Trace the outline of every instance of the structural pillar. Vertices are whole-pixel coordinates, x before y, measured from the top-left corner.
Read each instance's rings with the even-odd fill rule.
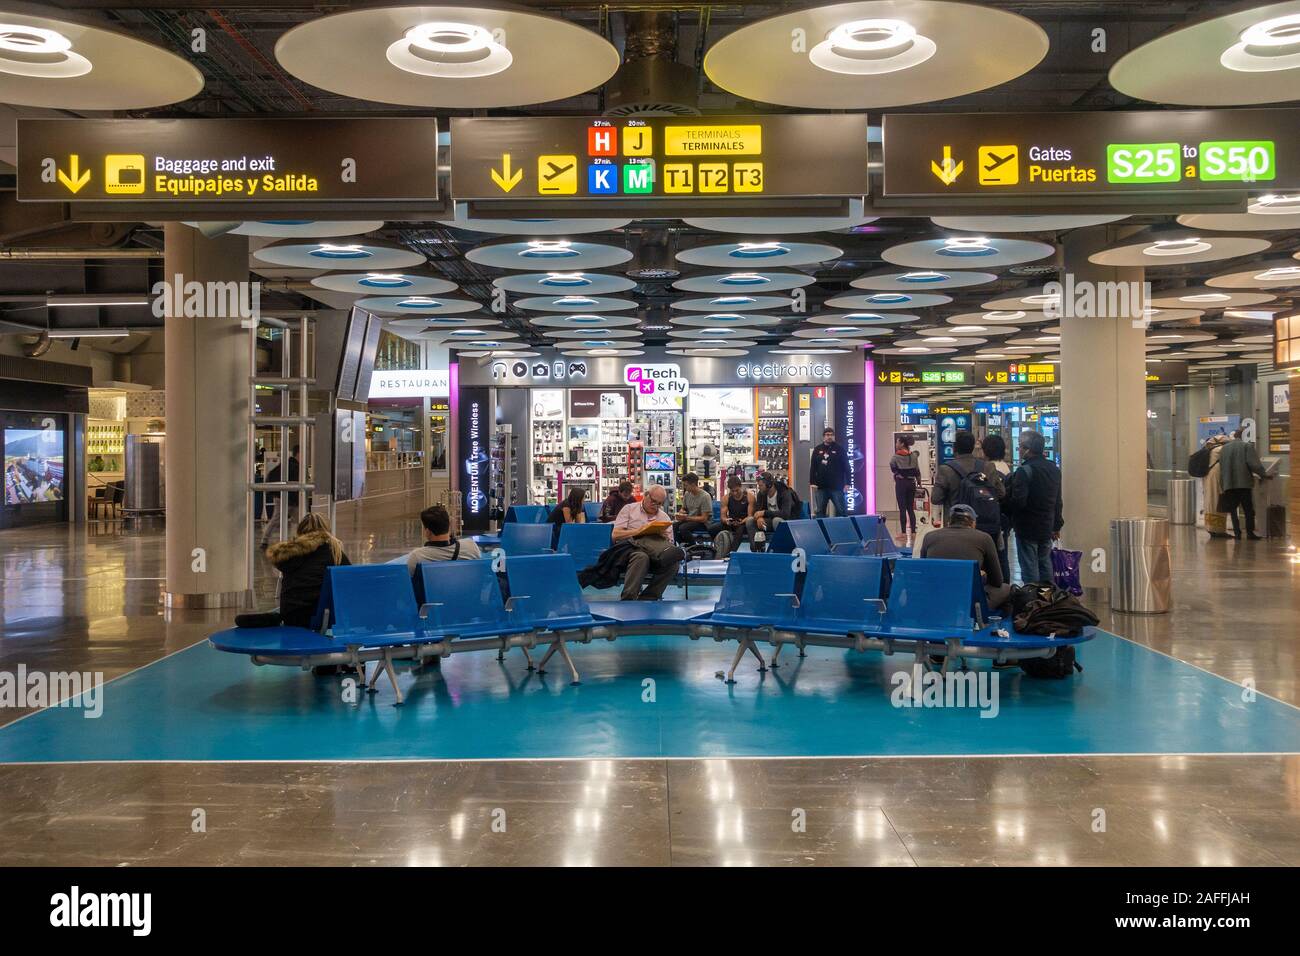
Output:
[[[166,514],[166,603],[168,607],[226,607],[242,605],[248,599],[250,522],[247,502],[251,468],[249,458],[250,333],[238,315],[185,314],[209,311],[208,304],[229,303],[230,295],[206,294],[212,283],[248,282],[248,239],[234,235],[208,239],[198,231],[176,221],[165,225],[165,276],[168,292],[165,314]]]
[[[1139,319],[1146,304],[1143,268],[1100,267],[1088,261],[1088,256],[1113,244],[1114,231],[1104,226],[1073,231],[1065,238],[1062,282],[1067,292],[1061,323],[1060,409],[1064,515],[1063,544],[1082,553],[1081,584],[1096,596],[1108,591],[1111,560],[1109,526],[1113,518],[1147,515],[1145,353],[1145,331]],[[1127,292],[1129,314],[1122,314],[1125,296],[1120,290]],[[1099,552],[1107,556],[1104,566],[1094,560]],[[1091,289],[1091,305],[1084,295]]]

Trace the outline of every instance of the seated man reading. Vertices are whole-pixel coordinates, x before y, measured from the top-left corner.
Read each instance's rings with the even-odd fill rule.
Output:
[[[991,536],[975,527],[976,516],[973,508],[965,503],[951,506],[947,526],[930,531],[922,541],[920,558],[971,560],[978,562],[990,608],[997,608],[1006,602],[1010,594],[1010,586],[1003,578],[996,545]]]
[[[628,560],[621,600],[660,600],[666,587],[676,574],[684,555],[674,542],[671,519],[662,509],[668,493],[662,486],[652,486],[645,494],[642,500],[625,505],[618,514],[612,530],[613,543],[630,541],[635,549]],[[647,574],[653,567],[654,575],[642,592],[642,584]]]
[[[412,574],[416,573],[418,564],[422,562],[477,559],[481,557],[480,549],[472,539],[457,539],[450,535],[450,515],[442,505],[434,505],[421,512],[420,519],[425,531],[425,544],[410,551],[406,557],[407,568]]]

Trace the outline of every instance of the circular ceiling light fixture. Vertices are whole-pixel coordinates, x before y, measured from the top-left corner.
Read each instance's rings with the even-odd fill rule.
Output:
[[[1220,55],[1220,62],[1224,67],[1239,72],[1273,72],[1292,69],[1300,65],[1300,14],[1291,14],[1254,23],[1241,32],[1239,40]]]
[[[186,221],[185,224],[198,229],[210,238],[217,235],[241,235],[268,238],[288,238],[321,239],[365,235],[383,227],[384,221],[325,221],[303,220],[274,220],[270,221],[248,221],[240,223]]]
[[[1248,202],[1247,213],[1253,215],[1287,215],[1300,213],[1300,195],[1292,194],[1269,194],[1252,199]]]
[[[1024,239],[992,239],[981,236],[952,236],[944,238],[907,242],[885,249],[881,255],[883,260],[892,264],[920,271],[943,269],[958,260],[970,260],[978,263],[981,268],[993,268],[1017,265],[1043,259],[1054,254],[1056,248],[1050,244]]]
[[[813,284],[815,277],[800,273],[737,271],[721,274],[689,277],[675,281],[672,287],[687,292],[709,294],[721,294],[743,291],[770,293],[791,290]]]
[[[966,216],[932,217],[931,222],[940,228],[987,233],[1029,232],[1055,232],[1115,222],[1128,218],[1122,215],[1004,215],[1000,216]]]
[[[479,303],[469,300],[438,298],[421,295],[404,296],[377,296],[358,299],[355,304],[359,308],[383,314],[422,314],[455,315],[478,311],[480,307]]]
[[[602,335],[607,334],[606,329],[632,327],[637,325],[637,319],[626,315],[581,313],[568,315],[543,314],[529,317],[529,322],[534,327],[548,329],[585,330],[581,334],[591,335],[593,329],[599,328]]]
[[[450,22],[426,22],[410,28],[403,37],[387,47],[386,57],[394,66],[409,73],[452,79],[460,79],[492,76],[505,70],[513,63],[513,56],[504,44],[499,42],[492,32],[482,27],[470,24]]]
[[[288,268],[326,270],[335,268],[341,264],[361,267],[377,273],[412,268],[425,263],[424,256],[405,247],[376,242],[346,243],[303,242],[286,240],[264,246],[252,252],[252,257],[261,263]]]
[[[1110,85],[1123,94],[1154,102],[1183,105],[1218,106],[1272,103],[1300,99],[1300,1],[1287,0],[1228,13],[1162,34],[1126,54],[1109,70]]]
[[[628,249],[606,244],[565,239],[532,239],[530,240],[482,244],[468,250],[465,257],[474,263],[495,268],[518,270],[535,270],[541,268],[556,272],[584,272],[623,264],[633,257]]]
[[[372,295],[388,292],[398,292],[408,295],[442,295],[456,290],[457,285],[447,280],[430,276],[402,273],[366,272],[362,273],[332,273],[316,277],[311,280],[312,286],[329,291],[342,293]]]
[[[722,313],[714,312],[705,314],[701,313],[673,314],[669,320],[673,326],[704,328],[732,328],[740,326],[751,327],[769,327],[778,325],[782,320],[775,316],[751,312],[737,313],[728,312]]]
[[[599,296],[629,291],[637,286],[633,280],[620,276],[579,272],[545,272],[523,274],[500,277],[492,281],[495,287],[508,292],[535,295],[545,294],[549,295],[575,291],[591,296]]]
[[[98,25],[69,17],[60,12],[58,17],[44,15],[49,6],[15,4],[0,11],[0,101],[9,105],[81,110],[118,110],[157,107],[187,99],[203,90],[203,75],[183,58],[154,45]]]
[[[573,313],[577,312],[592,313],[629,310],[637,307],[636,301],[610,296],[567,295],[558,297],[544,296],[526,297],[518,299],[514,304],[519,308],[530,311]]]
[[[285,70],[306,83],[347,97],[375,102],[420,107],[500,107],[542,103],[579,95],[600,86],[616,72],[621,61],[617,49],[597,33],[559,18],[511,7],[443,4],[382,6],[345,10],[302,23],[279,37],[274,55]]]
[[[854,75],[874,75],[890,73],[911,68],[927,61],[937,52],[937,46],[933,40],[918,33],[915,28],[903,20],[879,18],[852,21],[840,24],[828,33],[823,41],[815,45],[808,53],[810,61],[819,68],[830,72]]]
[[[1031,70],[1048,51],[1048,37],[1041,27],[1020,15],[973,4],[932,0],[857,0],[779,14],[743,26],[712,45],[704,59],[704,72],[716,85],[743,98],[780,105],[824,109],[859,109],[938,101],[1000,85]],[[806,37],[806,47],[792,48],[791,37]]]
[[[1142,249],[1142,254],[1150,256],[1175,256],[1188,255],[1207,251],[1212,248],[1210,243],[1205,242],[1198,237],[1186,237],[1177,239],[1157,240]]]
[[[823,304],[829,308],[834,308],[869,311],[882,310],[917,309],[949,304],[952,300],[950,296],[936,294],[920,293],[882,292],[865,295],[848,295],[833,297]]]
[[[997,277],[994,273],[978,272],[949,272],[923,268],[905,272],[881,272],[868,274],[850,282],[851,287],[871,291],[883,291],[944,290],[979,285],[995,281]]]
[[[816,264],[839,258],[842,254],[842,250],[826,244],[816,243],[772,241],[764,240],[699,246],[678,252],[677,261],[693,265],[730,267],[740,262],[778,262],[783,266],[799,266]]]
[[[29,77],[59,79],[81,76],[92,71],[92,64],[87,58],[73,51],[71,40],[53,29],[2,22],[0,26],[0,72]]]
[[[783,296],[769,295],[724,295],[715,297],[687,298],[677,300],[671,303],[672,308],[680,311],[713,313],[719,310],[727,310],[727,313],[791,308],[794,303],[792,299]]]
[[[943,244],[935,253],[939,255],[959,257],[978,257],[996,255],[997,251],[986,237],[949,237],[943,240]]]

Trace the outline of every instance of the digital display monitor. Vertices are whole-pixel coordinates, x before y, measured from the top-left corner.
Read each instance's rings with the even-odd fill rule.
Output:
[[[65,499],[64,433],[62,429],[5,428],[4,433],[4,474],[5,504],[20,505],[42,502],[57,502]]]
[[[671,472],[676,470],[676,452],[654,452],[646,451],[644,455],[644,470],[648,472]]]

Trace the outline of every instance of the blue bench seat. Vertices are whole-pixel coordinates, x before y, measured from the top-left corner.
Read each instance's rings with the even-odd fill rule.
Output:
[[[305,658],[345,651],[345,647],[321,632],[294,626],[279,626],[264,628],[233,628],[217,632],[209,637],[209,641],[217,650],[254,656],[267,657]]]
[[[686,626],[697,619],[712,613],[715,607],[714,600],[702,600],[683,601],[600,601],[590,602],[589,606],[594,616],[620,625],[656,627]]]

